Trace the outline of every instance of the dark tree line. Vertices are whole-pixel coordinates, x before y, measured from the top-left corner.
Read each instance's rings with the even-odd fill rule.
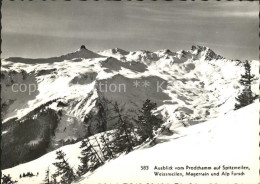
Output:
[[[14,125],[6,129],[7,133],[2,138],[2,150],[1,161],[2,159],[1,168],[3,169],[15,166],[16,165],[36,159],[45,154],[46,154],[48,148],[50,144],[51,138],[54,134],[55,130],[58,126],[59,118],[58,114],[53,110],[47,107],[40,111],[36,111],[37,114],[31,113],[21,120],[21,119],[14,120]],[[27,144],[31,141],[39,138],[39,142],[32,144]],[[34,116],[37,115],[37,118]]]
[[[27,177],[31,177],[38,176],[39,175],[38,171],[36,175],[35,176],[32,172],[28,172],[26,173],[20,174],[19,178]]]

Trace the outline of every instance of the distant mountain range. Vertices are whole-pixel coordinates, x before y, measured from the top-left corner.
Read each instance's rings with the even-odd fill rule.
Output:
[[[87,135],[90,136],[97,133],[96,126],[104,108],[101,103],[102,97],[117,102],[124,107],[124,111],[135,114],[135,110],[141,106],[147,98],[158,104],[157,113],[161,114],[166,123],[176,127],[187,126],[197,124],[219,116],[233,110],[235,102],[235,98],[242,88],[238,82],[240,76],[244,71],[243,62],[238,60],[229,60],[217,54],[208,47],[200,46],[192,46],[190,50],[184,50],[173,52],[167,49],[153,52],[143,50],[139,51],[127,51],[118,48],[106,50],[95,53],[83,47],[76,51],[62,56],[42,59],[12,58],[3,59],[1,77],[2,93],[1,110],[3,123],[2,128],[2,169],[9,168],[24,162],[28,162],[64,145],[77,142]],[[258,73],[258,61],[252,61],[252,68],[254,73]],[[114,123],[111,119],[105,127],[106,130],[111,130]],[[87,130],[84,125],[88,125]]]

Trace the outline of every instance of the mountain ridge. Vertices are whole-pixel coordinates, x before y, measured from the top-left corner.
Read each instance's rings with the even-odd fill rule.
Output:
[[[42,58],[33,58],[35,59],[28,58],[14,57],[10,57],[5,59],[6,61],[17,62],[25,63],[30,64],[48,63],[59,62],[61,62],[65,60],[68,60],[76,58],[82,58],[87,59],[92,58],[103,57],[96,53],[85,48],[86,49],[81,49],[81,48],[73,52],[67,54],[56,57]],[[34,62],[36,63],[33,63]]]
[[[212,50],[208,47],[197,45],[192,45],[190,50],[181,50],[174,52],[168,49],[162,49],[155,51],[142,50],[130,51],[125,50],[120,48],[116,48],[99,51],[95,52],[88,49],[83,45],[84,49],[80,48],[77,50],[73,52],[56,57],[37,58],[33,58],[13,57],[3,58],[5,61],[18,62],[30,64],[36,64],[32,62],[34,62],[38,63],[59,62],[63,61],[67,59],[80,58],[86,58],[84,59],[102,57],[106,56],[106,53],[110,53],[111,55],[116,54],[126,55],[136,53],[147,53],[154,54],[161,53],[161,52],[165,54],[176,55],[177,53],[184,54],[190,51],[198,52],[196,53],[198,54],[205,51],[209,52],[208,56],[209,55],[215,56],[212,58],[207,58],[210,59],[224,59],[224,57],[217,54]],[[103,52],[104,56],[101,56]],[[51,60],[49,61],[46,60]]]

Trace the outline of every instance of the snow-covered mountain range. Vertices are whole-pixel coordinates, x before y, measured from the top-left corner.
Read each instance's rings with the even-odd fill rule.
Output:
[[[2,150],[3,169],[36,159],[45,154],[66,144],[78,142],[86,135],[90,136],[99,132],[96,129],[99,117],[105,109],[100,101],[102,97],[115,101],[122,105],[125,111],[134,114],[136,109],[140,107],[147,98],[157,103],[158,107],[157,112],[161,114],[165,122],[175,128],[197,124],[225,114],[234,109],[235,98],[242,89],[239,83],[240,75],[244,73],[243,62],[238,60],[228,60],[206,47],[202,46],[192,46],[191,50],[185,50],[174,52],[167,50],[160,50],[155,52],[145,51],[126,51],[118,48],[97,52],[92,52],[84,47],[72,53],[57,57],[42,59],[11,58],[3,59],[1,76],[2,94],[1,110],[2,116]],[[258,61],[251,61],[253,73],[258,74]],[[104,130],[112,130],[114,121],[109,121]],[[256,93],[259,87],[255,83],[253,89]]]

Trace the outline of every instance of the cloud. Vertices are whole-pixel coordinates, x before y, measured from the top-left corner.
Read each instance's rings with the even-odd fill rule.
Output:
[[[233,18],[237,17],[240,18],[258,18],[258,12],[259,14],[258,5],[256,2],[221,2],[223,3],[217,2],[212,2],[180,2],[176,3],[168,2],[164,2],[165,4],[161,3],[159,4],[155,3],[139,4],[139,6],[136,6],[135,9],[139,9],[142,13],[148,20],[148,16],[155,17],[160,16],[162,21],[167,20],[167,17],[173,19],[181,17],[185,18],[190,17],[202,17],[206,18],[213,17],[219,18],[217,17],[224,18],[222,17]],[[154,20],[160,20],[159,18]]]
[[[8,48],[15,48],[15,55],[26,52],[23,45],[30,45],[37,44],[39,46],[50,50],[46,54],[56,49],[66,49],[66,53],[74,42],[75,46],[82,40],[91,41],[92,45],[97,48],[102,48],[105,46],[117,47],[120,45],[125,48],[129,47],[133,48],[142,46],[142,48],[150,50],[164,48],[169,48],[177,46],[181,48],[194,43],[216,46],[228,51],[240,47],[251,48],[257,43],[258,29],[257,25],[258,23],[258,4],[254,2],[215,2],[210,1],[206,2],[194,1],[196,2],[187,1],[183,2],[179,1],[158,1],[152,2],[150,0],[140,2],[136,1],[108,2],[53,2],[45,3],[47,2],[23,2],[17,1],[11,2],[5,1],[2,7],[2,38]],[[65,44],[61,44],[63,40],[70,40]],[[22,41],[16,42],[21,38]]]
[[[258,18],[258,11],[246,11],[248,12],[242,11],[225,11],[221,10],[213,12],[205,11],[206,10],[203,10],[199,11],[195,11],[186,13],[191,16],[194,16],[208,18],[226,18]]]

